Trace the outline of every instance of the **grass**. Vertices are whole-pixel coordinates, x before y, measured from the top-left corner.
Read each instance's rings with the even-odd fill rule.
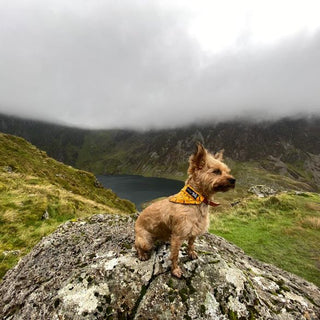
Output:
[[[105,189],[98,184],[94,175],[88,172],[72,168],[61,163],[47,156],[45,152],[41,151],[23,139],[9,135],[0,134],[0,166],[4,172],[8,172],[8,169],[15,173],[19,173],[30,177],[28,183],[36,185],[43,180],[47,181],[51,184],[98,202],[106,204],[112,207],[117,207],[126,212],[135,210],[133,204],[125,200],[121,200],[110,190]]]
[[[43,237],[54,231],[60,224],[68,220],[73,220],[99,213],[129,213],[135,211],[135,206],[129,201],[118,198],[112,191],[104,188],[97,182],[95,176],[90,173],[72,168],[48,157],[45,152],[41,151],[23,139],[9,135],[0,134],[0,277],[1,279],[7,270],[16,264],[19,259],[29,251]],[[48,213],[48,218],[44,220],[44,213]]]
[[[210,228],[210,232],[221,236],[241,247],[246,253],[262,261],[273,264],[283,269],[296,274],[320,286],[320,195],[315,193],[300,193],[290,192],[280,194],[266,198],[249,197],[244,200],[238,205],[233,208],[224,205],[213,213]]]

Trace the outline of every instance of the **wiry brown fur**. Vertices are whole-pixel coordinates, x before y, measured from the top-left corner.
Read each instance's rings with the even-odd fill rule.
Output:
[[[135,246],[140,260],[147,260],[155,240],[170,241],[172,266],[171,273],[180,279],[182,272],[178,264],[178,256],[180,247],[183,241],[188,240],[188,247],[187,251],[190,259],[196,259],[197,255],[194,249],[194,242],[196,237],[206,232],[209,224],[208,206],[203,203],[196,205],[191,205],[179,204],[170,202],[168,198],[151,204],[143,211],[138,218],[135,225]],[[235,186],[235,179],[231,176],[230,171],[227,165],[223,163],[223,151],[214,155],[209,153],[201,144],[198,144],[197,150],[189,159],[188,178],[185,184],[188,184],[205,197],[210,199],[216,191],[226,191]]]

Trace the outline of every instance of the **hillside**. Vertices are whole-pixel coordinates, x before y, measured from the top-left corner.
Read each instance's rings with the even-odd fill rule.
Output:
[[[70,128],[45,123],[0,116],[0,130],[24,137],[45,150],[54,158],[82,169],[99,174],[139,174],[147,176],[157,176],[185,179],[188,156],[193,152],[196,141],[202,141],[209,150],[214,151],[225,149],[225,154],[231,167],[238,180],[238,186],[242,186],[244,190],[254,184],[264,184],[272,185],[278,189],[287,189],[319,191],[320,179],[320,118],[306,119],[284,119],[272,122],[250,122],[238,121],[200,125],[183,128],[142,132],[123,130],[99,130],[93,131]]]
[[[49,156],[57,160],[70,165],[74,165],[78,157],[78,153],[83,143],[85,135],[87,131],[44,122],[12,117],[0,114],[0,132],[22,137],[40,149],[46,151]]]
[[[319,190],[320,178],[320,120],[309,121],[305,120],[284,120],[273,123],[264,123],[256,124],[250,123],[232,122],[207,126],[157,131],[143,132],[111,131],[91,132],[86,135],[77,159],[76,166],[95,172],[118,173],[128,172],[150,176],[185,177],[188,157],[194,150],[194,146],[197,141],[201,141],[209,150],[216,151],[225,148],[225,154],[232,169],[238,180],[238,184],[246,188],[253,184],[271,183],[287,189]]]
[[[134,205],[129,201],[120,199],[110,190],[103,188],[97,181],[93,174],[67,166],[49,157],[45,153],[21,138],[5,134],[0,134],[0,267],[0,277],[22,256],[27,252],[45,235],[51,232],[60,224],[68,220],[103,212],[116,213],[128,213],[136,211]]]

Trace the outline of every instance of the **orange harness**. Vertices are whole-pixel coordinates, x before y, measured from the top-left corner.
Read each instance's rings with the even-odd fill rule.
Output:
[[[170,197],[169,196],[169,201],[175,203],[190,205],[199,204],[204,203],[211,206],[217,206],[220,204],[210,201],[192,188],[190,185],[185,185],[181,190],[180,192]]]

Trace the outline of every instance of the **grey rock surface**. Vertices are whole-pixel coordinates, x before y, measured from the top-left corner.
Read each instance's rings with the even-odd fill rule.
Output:
[[[142,262],[137,259],[133,246],[134,240],[133,226],[134,220],[133,216],[107,215],[96,215],[87,220],[67,223],[37,244],[31,252],[21,260],[17,266],[8,271],[0,285],[0,319],[74,320],[81,319],[282,319],[320,319],[320,291],[318,287],[294,275],[281,270],[273,266],[259,262],[244,254],[242,250],[219,237],[207,234],[197,240],[196,247],[200,259],[190,261],[181,249],[181,265],[185,276],[180,280],[172,277],[170,273],[169,247],[166,243],[156,247],[150,260]]]
[[[277,191],[272,188],[265,185],[253,185],[255,186],[251,186],[248,190],[248,192],[256,195],[261,198],[267,197],[268,196],[273,195],[277,193]]]

